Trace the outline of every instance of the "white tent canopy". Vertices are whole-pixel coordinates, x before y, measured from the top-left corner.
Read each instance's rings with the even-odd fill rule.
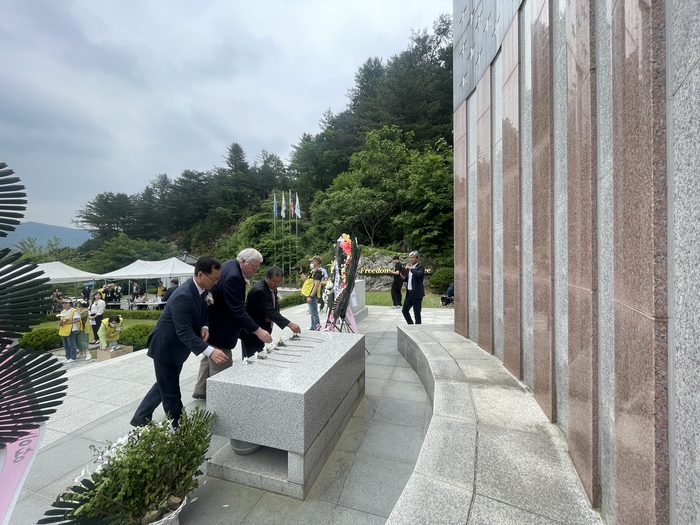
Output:
[[[85,281],[91,281],[97,279],[101,279],[101,276],[93,273],[85,272],[67,265],[60,262],[50,262],[37,264],[39,270],[44,271],[44,276],[49,278],[49,284],[73,283]]]
[[[179,277],[192,277],[194,273],[194,267],[179,260],[173,257],[165,260],[157,261],[148,261],[138,260],[131,264],[123,268],[102,275],[101,277],[105,279],[143,279],[156,278],[163,279]]]

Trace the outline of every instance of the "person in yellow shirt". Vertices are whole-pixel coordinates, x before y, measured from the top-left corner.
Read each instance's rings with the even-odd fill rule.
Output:
[[[109,348],[117,345],[122,328],[123,321],[120,315],[114,315],[106,319],[102,320],[98,333],[101,349],[105,350]]]

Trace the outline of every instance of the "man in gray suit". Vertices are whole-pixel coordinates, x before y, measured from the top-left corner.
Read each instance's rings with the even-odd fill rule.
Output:
[[[146,395],[137,409],[131,421],[132,426],[146,425],[151,419],[155,410],[162,401],[165,412],[172,417],[174,427],[178,426],[183,407],[181,396],[179,380],[182,367],[191,352],[197,355],[204,354],[217,363],[223,363],[229,359],[222,350],[209,345],[208,310],[206,305],[207,289],[217,282],[221,274],[221,263],[216,259],[209,257],[202,257],[197,262],[194,269],[194,277],[175,290],[167,302],[163,313],[149,335],[147,355],[153,359],[156,378],[156,382]]]

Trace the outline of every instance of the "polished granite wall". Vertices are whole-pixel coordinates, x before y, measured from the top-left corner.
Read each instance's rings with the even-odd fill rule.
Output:
[[[502,197],[503,201],[502,228],[503,251],[502,264],[503,321],[503,363],[515,377],[521,378],[521,295],[521,199],[520,176],[520,114],[519,91],[520,80],[519,67],[520,63],[519,50],[519,16],[516,16],[507,32],[502,45],[501,60],[501,82],[498,88],[501,92],[502,108],[502,115],[499,123],[502,131]]]
[[[532,5],[532,21],[530,29],[532,37],[532,172],[533,226],[533,265],[534,361],[533,394],[549,419],[555,420],[554,385],[554,357],[553,353],[554,325],[553,209],[553,162],[552,155],[553,141],[552,118],[552,65],[551,16],[549,0],[533,0]]]
[[[598,303],[597,307],[598,393],[598,447],[599,451],[600,503],[603,514],[610,525],[614,525],[615,485],[614,422],[615,418],[614,339],[614,277],[613,204],[612,111],[612,0],[596,0],[595,29],[595,51],[590,54],[595,55],[596,131],[597,190],[596,194],[597,222],[597,270],[598,280],[597,287]]]
[[[467,123],[467,104],[465,100],[454,114],[453,126],[454,148],[454,252],[455,259],[465,263],[454,267],[455,300],[455,308],[454,321],[455,331],[468,338],[468,279],[467,270],[469,263],[467,252],[468,237],[467,232],[467,135],[466,131]]]
[[[478,291],[478,344],[489,353],[493,353],[493,301],[492,254],[493,234],[492,195],[491,106],[491,78],[489,67],[476,85],[477,125],[477,185],[476,189],[477,197],[477,253]]]
[[[672,246],[668,261],[673,261],[670,271],[669,309],[670,327],[670,399],[672,411],[670,419],[671,443],[671,523],[690,523],[700,520],[699,498],[700,492],[700,341],[700,229],[700,138],[698,114],[700,101],[700,0],[674,3],[667,17],[672,37],[668,75],[670,79],[668,95],[672,124],[669,128],[671,151],[669,155],[669,192],[672,196],[673,208],[669,212],[669,240]]]
[[[455,0],[455,15],[460,14],[459,37],[469,52],[454,57],[471,76],[455,79],[455,110],[466,104],[466,139],[456,136],[455,156],[467,158],[466,213],[454,227],[468,238],[466,254],[456,255],[455,266],[466,275],[468,304],[461,314],[470,337],[503,360],[505,366],[531,388],[543,411],[560,426],[568,441],[570,454],[591,504],[601,510],[607,524],[694,523],[700,515],[700,452],[700,361],[697,350],[700,321],[700,227],[700,123],[697,118],[700,95],[700,0],[685,2],[618,2],[614,0],[525,0],[509,15],[514,3]],[[483,23],[488,15],[501,26],[487,43]],[[666,60],[669,44],[672,63],[667,73]],[[479,65],[469,62],[472,47]]]
[[[596,49],[591,44],[595,37],[595,12],[593,0],[581,0],[569,3],[566,15],[566,60],[569,65],[567,79],[567,119],[568,223],[568,360],[569,386],[568,399],[569,411],[568,438],[571,456],[589,500],[596,506],[600,505],[596,488],[599,484],[598,437],[597,280],[597,193],[595,55],[590,52]]]
[[[668,442],[667,247],[666,134],[665,15],[663,2],[640,3],[614,2],[612,11],[613,119],[614,282],[615,400],[615,446],[616,524],[668,523]]]

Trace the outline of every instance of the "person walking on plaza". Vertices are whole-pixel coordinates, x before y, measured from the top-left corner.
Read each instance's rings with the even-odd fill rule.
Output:
[[[401,291],[403,286],[404,280],[401,275],[403,267],[401,263],[398,255],[393,257],[393,262],[394,268],[390,273],[394,274],[391,290],[391,295],[393,304],[392,308],[401,308],[402,304],[402,293]]]
[[[58,333],[61,338],[65,352],[66,362],[74,362],[77,355],[77,337],[80,321],[80,315],[76,309],[72,305],[72,301],[66,298],[62,300],[61,305],[62,309],[59,320],[59,329]]]
[[[84,354],[86,360],[90,360],[92,357],[89,348],[90,327],[89,320],[88,302],[82,299],[77,301],[77,310],[80,315],[80,329],[77,334],[76,341],[76,346],[79,353]]]
[[[255,323],[271,334],[273,329],[273,323],[283,329],[289,327],[293,333],[300,334],[301,330],[298,324],[290,321],[280,314],[279,299],[277,295],[277,290],[283,279],[283,270],[276,266],[271,266],[266,273],[265,279],[258,281],[250,288],[245,305],[247,312]],[[256,336],[243,330],[240,335],[243,357],[250,357],[264,348],[264,342]]]
[[[183,408],[179,381],[182,368],[190,353],[197,355],[204,354],[218,364],[223,364],[228,358],[222,350],[209,344],[208,313],[206,300],[209,296],[207,289],[217,282],[221,274],[221,264],[217,259],[210,257],[202,257],[196,263],[194,269],[194,277],[188,280],[173,293],[157,323],[150,333],[147,342],[148,350],[147,355],[153,359],[156,381],[139,405],[130,423],[134,426],[146,425],[152,419],[154,411],[162,401],[165,412],[172,418],[173,426],[178,427]]]
[[[404,317],[409,325],[414,324],[409,312],[413,308],[415,319],[415,324],[421,324],[421,315],[422,303],[424,295],[424,267],[419,262],[419,254],[416,250],[409,253],[409,264],[406,268],[408,271],[406,279],[407,285],[407,292],[402,311]]]
[[[206,380],[210,377],[231,366],[232,350],[236,345],[242,329],[258,338],[264,343],[272,343],[272,336],[254,322],[245,310],[245,301],[246,279],[256,273],[263,259],[262,254],[253,248],[246,248],[239,253],[236,259],[227,261],[222,264],[220,281],[212,286],[209,308],[210,343],[222,349],[228,359],[222,363],[206,357],[201,360],[193,395],[194,399],[206,399]]]
[[[89,302],[90,296],[90,287],[87,285],[85,285],[82,291],[82,294],[84,301]]]
[[[320,268],[322,261],[320,257],[316,255],[310,259],[310,273],[309,278],[313,279],[313,285],[306,301],[308,305],[311,318],[311,324],[310,331],[317,331],[320,324],[320,320],[318,310],[318,292],[323,276]],[[300,270],[300,277],[304,282],[308,277]]]
[[[96,292],[93,297],[93,301],[90,306],[90,325],[91,325],[94,337],[92,344],[97,344],[99,341],[98,330],[103,317],[104,312],[106,308],[106,302],[102,299],[102,295],[100,292]]]

